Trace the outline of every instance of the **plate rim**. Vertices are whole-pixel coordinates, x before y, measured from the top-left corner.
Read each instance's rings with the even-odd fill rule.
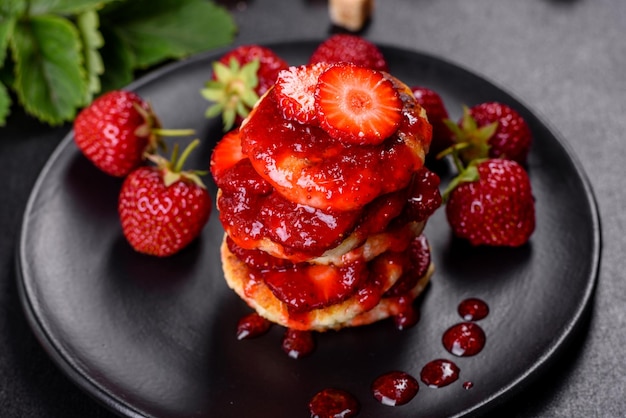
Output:
[[[593,250],[589,260],[591,268],[587,278],[582,298],[577,301],[574,315],[564,325],[563,330],[551,344],[545,346],[541,355],[518,377],[467,409],[453,416],[456,417],[467,416],[486,412],[505,402],[528,387],[535,379],[555,362],[558,353],[566,348],[582,326],[584,317],[590,312],[600,272],[602,256],[602,239],[601,222],[597,199],[589,178],[581,162],[564,136],[536,110],[527,106],[509,89],[503,87],[480,72],[432,53],[391,44],[374,42],[379,48],[397,53],[408,53],[445,65],[492,86],[503,92],[511,99],[528,111],[549,131],[570,161],[584,191],[584,199],[589,211],[592,235],[591,243]],[[35,199],[46,176],[61,156],[73,142],[73,129],[71,128],[47,159],[31,189],[22,217],[15,254],[18,294],[27,320],[34,334],[46,353],[69,379],[85,393],[112,412],[132,418],[152,418],[153,416],[138,410],[93,381],[71,358],[43,324],[33,305],[31,290],[24,275],[24,263],[26,239],[28,235],[28,214],[32,212]],[[176,71],[189,65],[217,57],[238,45],[234,44],[202,52],[177,61],[166,64],[143,75],[121,89],[134,91],[165,75]],[[259,44],[271,48],[289,47],[296,45],[300,47],[313,47],[323,41],[323,38],[306,38],[287,41],[265,42]]]

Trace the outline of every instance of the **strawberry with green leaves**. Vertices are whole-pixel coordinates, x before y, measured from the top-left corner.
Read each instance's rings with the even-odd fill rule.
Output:
[[[447,119],[446,124],[452,132],[456,143],[466,145],[459,154],[462,160],[466,163],[479,158],[504,158],[512,160],[525,165],[532,141],[532,133],[527,123],[519,113],[509,106],[499,102],[484,102],[470,108],[464,107],[462,117],[458,124]]]
[[[315,91],[315,106],[320,127],[333,137],[349,143],[362,145],[367,144],[380,144],[397,130],[403,118],[403,103],[393,83],[381,72],[347,63],[340,63],[330,67],[319,76]]]
[[[170,161],[157,155],[151,156],[151,160],[155,162],[156,166],[143,166],[129,174],[122,185],[118,202],[118,210],[124,235],[133,248],[140,253],[162,257],[173,255],[181,250],[198,237],[209,218],[212,207],[212,200],[205,186],[199,177],[199,172],[181,170],[188,155],[198,144],[197,139],[187,147],[179,158],[178,147],[175,147]]]
[[[121,90],[116,90],[107,93],[96,99],[79,113],[74,122],[74,141],[83,154],[99,169],[112,176],[123,177],[142,164],[146,156],[156,151],[158,147],[165,148],[161,137],[167,135],[188,135],[194,131],[188,130],[162,130],[160,124],[149,103],[133,92]]]
[[[465,168],[461,167],[458,158],[454,155],[455,161],[461,170],[459,174],[449,185],[444,194],[446,217],[455,236],[466,240],[475,245],[518,247],[528,242],[535,228],[535,203],[529,177],[525,169],[515,161],[503,159],[490,159],[474,160]]]
[[[211,79],[201,91],[204,98],[213,103],[206,111],[206,117],[210,118],[222,115],[224,130],[227,131],[240,124],[258,100],[275,82],[280,71],[288,68],[288,64],[271,49],[263,46],[253,44],[239,46],[225,54],[217,61],[213,63],[213,74]]]

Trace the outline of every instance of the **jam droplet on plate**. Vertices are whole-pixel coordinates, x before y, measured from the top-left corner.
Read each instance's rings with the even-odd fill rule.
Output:
[[[470,322],[463,322],[450,327],[444,334],[442,340],[444,347],[452,354],[459,357],[473,356],[480,352],[484,348],[486,337],[482,328],[477,324]]]
[[[309,404],[309,409],[311,418],[351,418],[358,414],[360,407],[359,403],[355,397],[348,392],[340,389],[327,388],[314,395]]]
[[[419,311],[413,307],[394,316],[393,318],[394,324],[397,329],[401,331],[410,328],[414,326],[418,323],[420,318]]]
[[[475,384],[471,381],[467,381],[463,383],[463,387],[466,391],[467,390],[471,389],[474,385]]]
[[[417,380],[412,376],[407,373],[399,371],[392,371],[378,377],[373,383],[371,388],[374,397],[381,403],[388,406],[399,406],[407,403],[415,397],[419,390],[419,385]]]
[[[428,363],[422,368],[420,376],[423,383],[432,388],[438,388],[446,386],[454,382],[458,379],[460,370],[458,366],[451,361],[443,359],[437,359]]]
[[[483,300],[475,298],[469,298],[464,300],[459,304],[458,309],[458,313],[464,320],[469,321],[477,321],[485,318],[489,313],[489,308],[487,304]]]
[[[266,319],[260,316],[258,313],[255,312],[242,317],[239,321],[237,325],[237,331],[236,335],[238,340],[257,337],[266,333],[270,328],[272,323]]]
[[[398,298],[399,310],[398,314],[394,315],[393,320],[396,328],[401,331],[409,328],[415,326],[419,322],[420,318],[420,313],[418,309],[414,306],[413,301],[409,298],[403,296]]]
[[[296,359],[307,355],[313,352],[315,348],[315,344],[312,332],[291,329],[287,329],[283,337],[282,346],[283,351],[290,357]]]

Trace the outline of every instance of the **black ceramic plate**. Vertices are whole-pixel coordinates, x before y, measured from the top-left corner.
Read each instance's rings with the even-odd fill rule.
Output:
[[[590,187],[575,158],[549,128],[513,97],[480,77],[438,58],[391,47],[382,47],[393,73],[408,84],[426,85],[440,92],[453,118],[460,116],[461,105],[493,100],[508,103],[521,112],[532,128],[534,143],[528,164],[536,199],[537,229],[528,245],[517,249],[473,249],[453,239],[441,210],[427,226],[437,270],[420,302],[421,321],[409,330],[397,331],[390,320],[362,328],[316,335],[317,349],[312,356],[293,361],[280,350],[282,328],[276,327],[258,339],[239,341],[235,338],[236,322],[250,310],[225,286],[217,250],[223,233],[215,212],[200,239],[179,254],[167,259],[150,258],[133,252],[122,236],[115,208],[121,181],[98,172],[77,150],[69,134],[44,168],[25,211],[18,256],[22,299],[32,327],[51,357],[80,387],[121,415],[136,417],[305,417],[310,397],[325,387],[341,387],[359,398],[362,417],[456,416],[481,412],[512,393],[543,369],[569,339],[592,297],[600,255],[599,219]],[[220,121],[204,119],[207,104],[198,92],[211,73],[211,64],[224,50],[174,64],[145,77],[130,87],[150,101],[167,128],[194,128],[204,143],[190,162],[190,167],[206,168],[213,145],[220,135]],[[459,381],[438,390],[423,385],[413,401],[401,407],[382,406],[371,396],[370,385],[379,374],[401,369],[418,377],[423,365],[436,358],[451,358],[461,369]],[[476,356],[458,359],[446,352],[440,340],[445,329],[461,320],[455,308],[466,297],[477,297],[489,303],[491,315],[479,322],[488,337],[484,350]],[[271,46],[292,65],[304,63],[318,42],[294,42]],[[475,384],[469,391],[462,386],[467,380]]]

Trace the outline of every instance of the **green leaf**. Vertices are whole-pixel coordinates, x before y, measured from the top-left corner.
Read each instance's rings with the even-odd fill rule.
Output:
[[[15,23],[15,18],[5,18],[2,16],[0,16],[0,67],[2,67],[6,56],[6,52],[10,36],[12,34]]]
[[[106,25],[112,27],[133,50],[138,68],[143,68],[156,64],[166,59],[178,59],[208,49],[227,45],[232,42],[236,29],[234,21],[226,9],[206,0],[133,0],[104,9],[101,14],[102,20],[106,19]]]
[[[79,30],[83,45],[83,52],[84,64],[87,74],[87,79],[88,83],[85,100],[85,103],[89,103],[92,99],[101,89],[100,77],[104,71],[104,65],[100,54],[98,50],[104,45],[104,40],[98,29],[99,25],[99,20],[98,15],[95,11],[91,10],[77,16],[77,26]]]
[[[16,24],[11,42],[16,74],[14,88],[21,103],[27,112],[52,125],[57,125],[74,118],[77,108],[84,104],[86,85],[82,64],[81,43],[76,27],[69,20],[56,16],[36,16],[28,20],[24,19]]]
[[[9,41],[14,29],[15,24],[20,13],[22,13],[25,8],[25,0],[3,0],[2,4],[0,4],[0,68],[3,66],[5,59]]]
[[[96,10],[102,8],[107,3],[120,0],[30,0],[28,11],[30,16],[46,14],[51,14],[70,15],[83,13],[90,10]]]
[[[448,201],[451,193],[460,185],[464,183],[474,182],[479,180],[479,173],[476,164],[471,164],[463,170],[454,178],[450,182],[442,194],[442,198],[444,203]]]
[[[128,44],[116,33],[105,26],[101,24],[101,29],[104,40],[104,46],[99,50],[104,63],[105,70],[100,79],[102,87],[100,91],[104,92],[118,89],[127,85],[133,80],[134,56],[132,50]]]
[[[24,14],[27,8],[28,4],[27,0],[2,0],[0,3],[0,16],[9,17],[16,17]]]
[[[7,90],[4,84],[0,83],[0,126],[5,126],[7,117],[9,113],[11,104],[11,99]]]

